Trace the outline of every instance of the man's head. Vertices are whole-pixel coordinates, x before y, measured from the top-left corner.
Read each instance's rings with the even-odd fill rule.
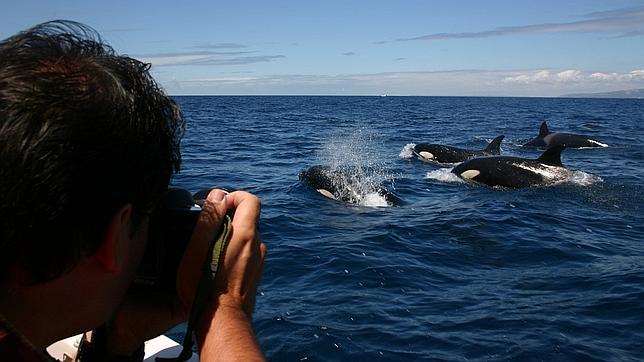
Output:
[[[97,252],[113,216],[126,205],[131,205],[131,223],[135,230],[138,220],[151,209],[168,184],[172,173],[178,171],[180,162],[179,143],[184,127],[179,108],[160,89],[148,73],[149,65],[128,57],[118,55],[91,29],[78,23],[57,21],[42,24],[0,42],[0,281],[6,279],[12,267],[17,267],[28,275],[32,284],[53,279],[74,267],[81,258]]]

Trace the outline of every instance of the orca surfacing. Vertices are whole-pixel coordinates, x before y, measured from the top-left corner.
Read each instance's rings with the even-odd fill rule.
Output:
[[[374,184],[365,178],[357,169],[349,167],[342,167],[334,168],[322,165],[316,165],[300,173],[299,178],[325,197],[347,203],[364,206],[397,206],[402,204],[402,200],[384,187],[378,184]]]
[[[561,145],[571,148],[585,148],[606,147],[609,146],[587,136],[574,134],[565,133],[551,132],[548,127],[546,122],[544,121],[540,128],[539,134],[537,137],[522,146],[527,147],[548,148],[551,147]]]
[[[560,154],[565,147],[560,145],[549,148],[538,159],[529,159],[507,156],[500,156],[484,157],[471,159],[455,167],[452,172],[462,178],[491,186],[514,188],[546,185],[567,179],[572,173],[561,164]]]
[[[458,163],[476,157],[483,156],[500,155],[500,144],[504,137],[502,134],[490,142],[486,148],[482,150],[468,150],[446,145],[434,144],[419,144],[413,147],[414,154],[422,161],[428,162],[445,163]]]

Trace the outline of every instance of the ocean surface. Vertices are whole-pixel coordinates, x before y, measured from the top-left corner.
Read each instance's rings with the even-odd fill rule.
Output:
[[[198,96],[177,98],[188,124],[183,144],[183,167],[172,184],[194,191],[213,185],[248,190],[262,198],[261,234],[269,249],[253,322],[259,342],[269,361],[494,361],[498,360],[571,361],[642,361],[644,352],[644,99],[416,97]],[[606,149],[564,149],[561,162],[573,172],[570,178],[551,186],[516,189],[500,189],[463,182],[450,173],[450,168],[422,162],[411,156],[410,147],[418,143],[439,143],[480,150],[497,135],[504,134],[501,153],[536,159],[542,151],[520,146],[536,136],[544,119],[552,131],[585,134],[609,145]],[[354,205],[329,200],[299,180],[298,175],[312,165],[351,166],[368,175],[368,181],[381,183],[405,202],[398,207],[379,207],[379,202]],[[175,329],[172,337],[181,338],[181,330]]]

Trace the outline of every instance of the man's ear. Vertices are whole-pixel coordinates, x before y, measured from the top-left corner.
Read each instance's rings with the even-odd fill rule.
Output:
[[[131,225],[132,205],[128,203],[114,213],[103,235],[101,243],[94,257],[107,272],[119,272],[122,267],[123,257],[121,256],[123,252],[123,248],[127,242],[124,238],[124,236],[130,235]]]

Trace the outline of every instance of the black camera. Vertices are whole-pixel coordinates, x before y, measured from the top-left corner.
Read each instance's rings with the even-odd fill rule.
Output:
[[[150,219],[148,239],[146,249],[133,283],[133,287],[149,289],[166,293],[174,293],[176,289],[176,280],[178,267],[197,222],[203,203],[211,189],[205,189],[198,192],[193,195],[186,190],[179,188],[169,188],[162,197],[159,203],[152,213]]]

